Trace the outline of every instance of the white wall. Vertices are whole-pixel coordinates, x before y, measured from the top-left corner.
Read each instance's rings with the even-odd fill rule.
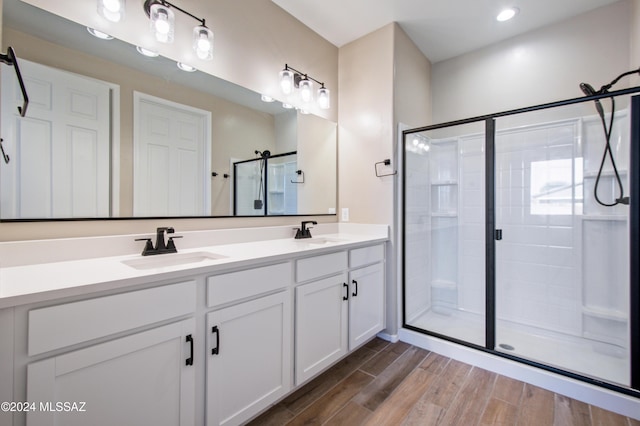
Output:
[[[583,96],[578,86],[580,82],[587,82],[598,88],[623,72],[633,68],[630,62],[632,0],[623,0],[613,4],[562,22],[538,29],[477,51],[434,64],[432,81],[433,99],[433,120],[437,123],[549,102]],[[628,87],[630,80],[621,81],[617,88]],[[638,0],[634,0],[637,9]]]
[[[376,177],[374,164],[392,158],[391,167],[380,166],[380,173],[388,173],[397,168],[395,143],[398,121],[417,126],[424,117],[429,118],[430,93],[429,88],[430,63],[397,24],[390,24],[339,49],[339,76],[340,76],[338,173],[339,177],[339,208],[349,208],[350,221],[392,225],[392,241],[388,253],[387,281],[390,285],[387,294],[387,332],[392,335],[396,333],[398,325],[396,308],[397,292],[395,287],[396,279],[396,266],[395,257],[396,243],[394,222],[396,201],[394,190],[398,176]]]

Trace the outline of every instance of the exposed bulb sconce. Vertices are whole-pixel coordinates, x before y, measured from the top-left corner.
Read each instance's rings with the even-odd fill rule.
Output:
[[[125,13],[125,0],[98,0],[97,7],[98,14],[109,21],[114,22],[119,22],[124,19]]]
[[[324,83],[317,80],[312,77],[285,64],[285,68],[279,73],[281,90],[286,95],[292,95],[296,89],[299,91],[300,98],[303,103],[309,103],[313,101],[314,97],[314,82],[321,86],[317,92],[317,99],[318,107],[322,109],[326,109],[330,108],[330,93],[329,89],[325,88]]]
[[[174,42],[175,20],[174,9],[198,21],[199,25],[195,26],[192,33],[192,47],[195,52],[197,57],[204,60],[211,60],[213,57],[213,47],[214,35],[212,31],[207,27],[204,19],[199,18],[185,10],[165,0],[145,0],[143,6],[145,12],[150,19],[150,27],[157,41],[164,43],[170,43]],[[103,1],[120,1],[124,2],[124,0],[100,0]]]

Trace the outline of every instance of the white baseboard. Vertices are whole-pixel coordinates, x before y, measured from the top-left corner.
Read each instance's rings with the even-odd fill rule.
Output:
[[[488,353],[480,351],[420,333],[405,329],[400,329],[398,335],[401,341],[405,342],[459,361],[528,383],[619,414],[640,420],[640,399],[564,376]]]
[[[399,342],[400,338],[398,334],[390,334],[382,332],[376,336],[386,341],[393,343]]]

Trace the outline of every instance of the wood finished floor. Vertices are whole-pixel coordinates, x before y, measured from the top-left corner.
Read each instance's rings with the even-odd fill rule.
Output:
[[[252,421],[249,425],[349,425],[427,425],[501,425],[562,426],[566,425],[587,426],[640,426],[640,422],[495,373],[490,372],[401,342],[392,344],[379,339],[374,339]]]

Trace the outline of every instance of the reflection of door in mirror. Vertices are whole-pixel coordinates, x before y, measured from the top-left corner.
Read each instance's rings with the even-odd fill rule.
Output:
[[[134,97],[134,216],[203,216],[211,214],[211,192],[210,188],[211,162],[211,112],[135,92]]]
[[[21,63],[21,69],[31,101],[27,116],[21,119],[14,105],[21,95],[13,74],[2,69],[2,128],[5,150],[10,153],[11,161],[0,168],[1,219],[30,218],[55,218],[108,217],[110,213],[110,113],[110,84],[24,60]]]

